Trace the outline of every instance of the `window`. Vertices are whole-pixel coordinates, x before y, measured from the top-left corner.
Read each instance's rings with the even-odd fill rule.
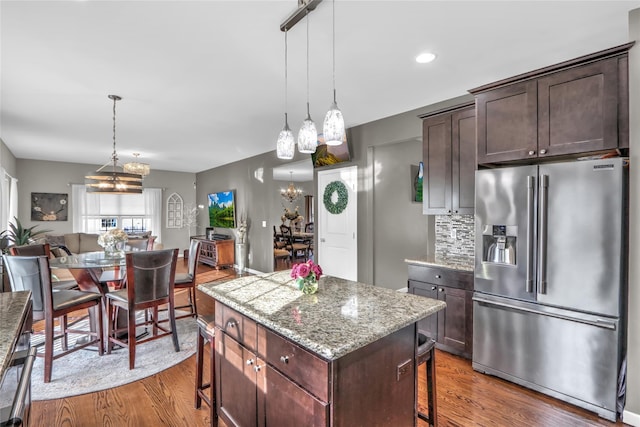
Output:
[[[73,222],[73,231],[99,234],[113,228],[120,228],[129,233],[149,231],[160,241],[161,228],[162,194],[162,189],[145,188],[142,195],[122,195],[87,193],[84,185],[74,184],[72,188]]]

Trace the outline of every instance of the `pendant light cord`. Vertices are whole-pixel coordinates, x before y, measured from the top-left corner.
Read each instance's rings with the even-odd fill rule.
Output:
[[[307,119],[310,119],[309,104],[309,21],[308,17],[309,11],[307,8],[306,13],[306,65],[307,69],[306,71],[307,83],[306,87],[307,91]]]
[[[288,57],[287,39],[287,35],[288,31],[285,29],[284,34],[285,32],[285,50],[284,54],[285,72],[285,125],[287,122],[288,100],[288,63],[287,59]]]
[[[335,71],[335,0],[332,0],[332,45],[333,67],[333,85],[334,105],[336,102],[336,94]]]

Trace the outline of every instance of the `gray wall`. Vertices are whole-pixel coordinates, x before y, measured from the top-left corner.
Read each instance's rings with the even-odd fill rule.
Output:
[[[8,148],[0,138],[0,164],[6,171],[10,176],[16,177],[16,159]]]
[[[640,426],[640,287],[640,266],[637,262],[640,258],[640,228],[639,224],[640,214],[640,160],[640,30],[640,9],[634,9],[629,15],[630,40],[636,40],[636,45],[630,50],[629,59],[630,133],[630,155],[631,159],[630,176],[630,184],[629,241],[630,249],[629,258],[630,262],[629,273],[628,348],[627,358],[628,362],[627,393],[627,402],[626,411],[632,412],[633,425]]]
[[[19,195],[18,202],[18,215],[22,224],[29,227],[37,225],[39,229],[45,229],[52,230],[55,234],[72,232],[72,200],[70,183],[84,183],[84,176],[100,167],[99,165],[93,165],[35,160],[17,159],[16,163]],[[151,174],[144,179],[143,186],[157,188],[163,188],[163,207],[162,242],[165,248],[176,247],[183,249],[188,248],[189,240],[189,232],[185,229],[166,229],[165,213],[166,209],[165,203],[168,196],[174,192],[180,194],[185,203],[195,203],[195,174],[191,173],[160,171],[152,169]],[[31,221],[31,192],[58,193],[69,193],[69,217],[67,221]]]

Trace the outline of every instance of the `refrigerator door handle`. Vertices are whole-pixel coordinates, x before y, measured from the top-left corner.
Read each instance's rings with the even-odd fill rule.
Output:
[[[548,203],[548,195],[549,175],[540,175],[540,191],[539,196],[540,216],[539,239],[539,252],[538,256],[539,268],[539,283],[538,292],[541,294],[546,294],[547,288],[547,229]]]
[[[527,236],[526,269],[525,292],[529,293],[533,293],[533,282],[534,264],[533,260],[534,252],[534,231],[535,223],[534,225],[535,211],[534,213],[535,205],[535,176],[527,176]]]
[[[542,311],[517,305],[508,304],[508,303],[485,299],[475,295],[472,300],[479,303],[513,310],[516,311],[531,313],[577,322],[593,326],[612,330],[616,330],[616,323],[607,320],[599,319],[591,320],[568,316],[553,312]]]

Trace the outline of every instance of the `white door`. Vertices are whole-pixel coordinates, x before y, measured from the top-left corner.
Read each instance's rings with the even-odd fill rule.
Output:
[[[322,267],[324,274],[349,280],[357,281],[357,166],[341,168],[318,172],[318,198],[317,231],[318,241],[317,262]]]

